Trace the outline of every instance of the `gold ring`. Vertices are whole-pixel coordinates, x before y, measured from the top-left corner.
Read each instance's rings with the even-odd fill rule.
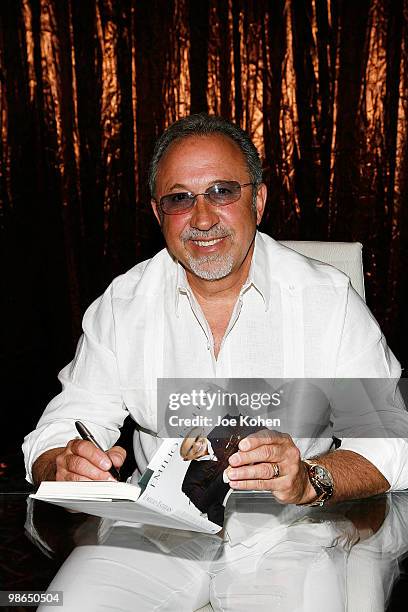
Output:
[[[273,478],[278,478],[280,474],[279,465],[275,463],[272,463],[274,475],[273,474]]]

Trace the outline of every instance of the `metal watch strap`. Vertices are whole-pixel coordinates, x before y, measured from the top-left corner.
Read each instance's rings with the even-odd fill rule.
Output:
[[[308,506],[321,506],[333,496],[334,490],[334,484],[332,475],[327,468],[317,463],[314,463],[306,459],[302,459],[303,462],[307,470],[310,483],[311,483],[318,497],[311,502],[297,505]],[[324,470],[325,474],[329,481],[327,484],[323,483],[316,475],[316,467]]]

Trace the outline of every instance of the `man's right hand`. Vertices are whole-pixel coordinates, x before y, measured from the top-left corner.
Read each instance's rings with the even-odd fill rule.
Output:
[[[118,470],[122,465],[126,457],[126,450],[119,446],[115,446],[104,453],[89,441],[78,439],[69,440],[66,447],[48,450],[38,457],[33,466],[32,472],[35,485],[44,480],[73,481],[106,480],[115,481],[109,470],[113,464]]]

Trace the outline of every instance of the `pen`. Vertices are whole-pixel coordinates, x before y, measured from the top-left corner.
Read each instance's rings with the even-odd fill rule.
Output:
[[[79,421],[75,421],[75,426],[82,439],[90,441],[92,443],[99,449],[103,452],[105,452],[93,436],[89,430],[83,423]],[[116,479],[120,482],[120,475],[118,470],[113,466],[109,469],[109,473]]]

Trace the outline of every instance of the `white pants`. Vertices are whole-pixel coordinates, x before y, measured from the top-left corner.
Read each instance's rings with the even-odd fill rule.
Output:
[[[151,528],[145,530],[131,527],[115,527],[103,545],[93,546],[80,546],[73,551],[49,586],[49,590],[63,590],[63,610],[72,612],[129,611],[146,612],[154,611],[191,612],[211,601],[214,610],[226,612],[272,611],[287,612],[338,612],[346,610],[345,571],[347,556],[346,546],[339,545],[339,529],[330,523],[316,524],[302,523],[257,533],[245,542],[236,544],[224,543],[216,536],[197,534],[192,535]]]

